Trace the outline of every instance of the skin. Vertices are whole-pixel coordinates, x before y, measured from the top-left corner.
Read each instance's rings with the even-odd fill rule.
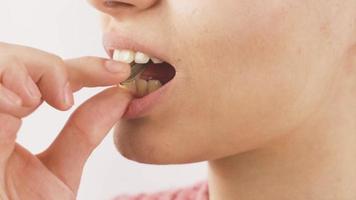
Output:
[[[75,199],[83,166],[90,153],[115,123],[121,121],[116,128],[115,141],[119,151],[129,159],[144,163],[165,164],[209,161],[209,185],[210,199],[216,200],[305,199],[356,199],[356,172],[355,141],[356,115],[355,105],[356,71],[356,23],[355,0],[272,0],[243,1],[229,0],[222,1],[206,0],[116,0],[119,4],[114,8],[105,7],[102,0],[90,0],[92,4],[103,13],[103,31],[120,31],[139,42],[154,40],[154,46],[164,48],[168,55],[169,62],[176,68],[177,74],[165,100],[145,117],[133,120],[120,120],[131,96],[124,91],[112,88],[87,101],[75,112],[52,145],[40,155],[33,155],[14,142],[22,119],[36,109],[44,100],[59,110],[67,110],[72,104],[72,92],[86,86],[104,86],[117,84],[128,76],[128,72],[117,74],[108,73],[105,62],[98,58],[64,61],[58,57],[38,50],[0,43],[0,52],[7,52],[0,55],[1,82],[0,97],[4,97],[12,92],[12,101],[0,98],[0,171],[0,199],[8,199]],[[25,88],[36,84],[36,96],[27,96]],[[98,113],[105,115],[99,123],[90,123],[97,120]],[[23,73],[13,73],[16,66]],[[17,59],[15,55],[31,55]],[[31,77],[32,83],[27,82],[27,75]],[[25,170],[27,176],[20,176]],[[27,189],[35,184],[37,188]],[[124,68],[128,65],[117,64]],[[70,91],[66,86],[70,82]],[[49,84],[46,80],[54,80]]]
[[[245,199],[355,199],[356,174],[355,143],[356,112],[354,108],[356,96],[355,87],[355,66],[356,16],[356,2],[352,0],[271,0],[243,1],[229,0],[220,1],[208,0],[171,0],[157,1],[123,0],[115,7],[107,7],[100,1],[92,0],[92,4],[103,13],[103,32],[119,32],[123,35],[129,35],[132,40],[146,42],[157,48],[164,48],[168,53],[168,61],[176,68],[177,74],[166,98],[146,116],[139,119],[122,121],[116,129],[115,139],[118,150],[129,159],[144,163],[169,164],[209,161],[209,183],[211,199]],[[152,37],[161,39],[152,42]]]
[[[130,94],[115,87],[107,89],[88,100],[75,111],[51,146],[38,155],[34,155],[16,142],[17,132],[20,128],[22,119],[33,112],[45,101],[58,110],[67,110],[74,104],[73,93],[84,87],[106,86],[115,85],[129,77],[130,69],[127,64],[112,62],[102,58],[89,57],[77,58],[69,60],[63,60],[58,56],[35,49],[22,46],[0,43],[0,75],[1,79],[0,92],[0,200],[14,200],[27,199],[31,200],[50,199],[75,199],[79,185],[82,171],[84,164],[91,153],[113,126],[122,116],[131,98]],[[105,119],[97,121],[97,117],[105,115]]]

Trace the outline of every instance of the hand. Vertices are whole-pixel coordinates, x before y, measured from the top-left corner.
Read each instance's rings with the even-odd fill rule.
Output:
[[[91,98],[77,109],[72,115],[69,120],[56,139],[47,150],[38,155],[34,155],[16,143],[16,136],[21,124],[21,119],[30,114],[44,101],[59,110],[68,110],[73,104],[73,92],[85,87],[106,86],[114,85],[125,80],[131,74],[129,65],[115,62],[100,58],[86,57],[64,61],[57,56],[32,48],[15,45],[0,43],[0,159],[0,199],[23,200],[57,199],[61,200],[70,199],[75,199],[80,181],[83,167],[88,157],[123,114],[131,98],[130,94],[117,87],[110,88]],[[35,137],[41,137],[37,132]]]

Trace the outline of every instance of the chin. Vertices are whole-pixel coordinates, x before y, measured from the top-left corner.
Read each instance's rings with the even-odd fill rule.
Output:
[[[173,131],[167,132],[166,128],[158,126],[147,118],[140,118],[142,119],[126,120],[121,121],[119,126],[115,127],[114,138],[115,145],[120,154],[124,157],[130,160],[141,163],[148,164],[166,165],[169,164],[182,164],[199,162],[207,159],[203,155],[209,155],[208,153],[201,150],[205,148],[196,148],[196,143],[190,142],[183,143],[180,141],[188,141],[181,137],[182,134],[176,134],[180,131],[171,132]]]

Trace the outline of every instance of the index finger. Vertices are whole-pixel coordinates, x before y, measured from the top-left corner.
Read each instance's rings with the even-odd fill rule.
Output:
[[[95,57],[86,57],[71,59],[65,61],[56,55],[37,49],[29,47],[4,43],[0,42],[0,47],[6,50],[1,52],[0,56],[18,56],[18,58],[26,67],[32,79],[38,86],[42,94],[42,98],[55,108],[62,110],[68,109],[71,105],[68,100],[72,99],[72,90],[76,91],[84,87],[108,86],[117,84],[125,80],[130,75],[130,66],[124,63],[120,63],[107,59]]]
[[[71,84],[72,90],[76,91],[84,87],[110,86],[121,82],[130,76],[130,65],[103,58],[88,56],[87,57],[83,57],[64,60]],[[32,69],[35,69],[29,71],[35,82],[43,78],[45,71],[49,71],[59,65],[62,65],[61,58],[53,54],[29,47],[4,43],[1,42],[0,44],[5,46],[7,54],[21,55],[21,60]]]
[[[67,66],[68,72],[71,85],[73,91],[77,91],[84,87],[88,87],[109,86],[113,85],[118,84],[122,82],[128,78],[130,74],[130,64],[122,63],[107,59],[103,58],[88,56],[90,57],[84,57],[67,60],[64,61]]]

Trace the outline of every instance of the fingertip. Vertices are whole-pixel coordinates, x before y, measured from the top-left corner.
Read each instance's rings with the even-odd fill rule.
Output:
[[[69,82],[68,81],[65,85],[64,90],[64,99],[63,97],[64,109],[66,110],[70,109],[74,104],[74,100],[73,93],[71,86]]]
[[[62,85],[62,89],[58,90],[60,91],[62,90],[59,95],[59,98],[55,99],[55,101],[54,102],[50,101],[46,101],[52,106],[57,109],[61,111],[66,111],[70,109],[71,109],[74,104],[74,100],[73,93],[71,86],[69,82],[67,82],[63,87]]]
[[[117,83],[122,82],[129,78],[131,74],[131,67],[129,64],[116,61],[112,60],[106,60],[104,65],[106,70],[106,74],[109,71],[108,76],[113,83]]]
[[[116,73],[125,74],[129,75],[130,73],[130,65],[126,63],[123,63],[112,60],[106,60],[104,64],[105,67],[108,72],[116,74]]]
[[[134,97],[133,95],[129,90],[121,88],[122,87],[117,86],[112,88],[112,89],[116,89],[117,90],[117,94],[121,96],[122,96],[122,98],[127,100],[128,101],[132,100]]]

